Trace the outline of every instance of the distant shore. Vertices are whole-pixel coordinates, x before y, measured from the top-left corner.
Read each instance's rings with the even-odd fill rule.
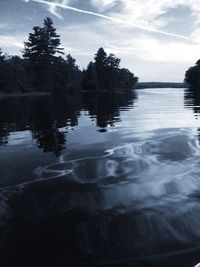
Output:
[[[134,88],[135,89],[156,88],[185,88],[188,86],[184,83],[180,83],[166,82],[144,82],[140,83],[137,83]]]
[[[185,88],[188,86],[184,83],[180,83],[164,82],[143,82],[141,83],[137,83],[134,87],[133,89],[140,89],[157,88]],[[31,92],[17,92],[13,93],[5,92],[0,92],[0,98],[15,97],[26,97],[47,96],[52,94],[49,92],[41,92],[33,91]],[[86,90],[85,92],[87,92]]]

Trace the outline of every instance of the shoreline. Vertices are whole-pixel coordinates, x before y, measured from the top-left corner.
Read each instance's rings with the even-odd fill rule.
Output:
[[[185,88],[188,86],[184,83],[172,82],[140,82],[135,85],[134,89],[146,89],[150,88],[148,89],[155,88]]]
[[[0,93],[0,98],[16,97],[24,97],[29,96],[27,97],[42,96],[47,96],[51,95],[51,93],[45,92],[30,92],[26,93]]]

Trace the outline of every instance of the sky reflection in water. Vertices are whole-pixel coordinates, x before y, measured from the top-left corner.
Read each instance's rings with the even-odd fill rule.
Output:
[[[25,265],[31,261],[33,266],[48,266],[87,266],[194,266],[200,259],[200,234],[199,225],[200,221],[199,138],[198,104],[183,89],[148,89],[139,91],[135,94],[103,95],[95,96],[91,94],[72,99],[4,99],[0,101],[0,138],[1,142],[0,153],[1,176],[0,213],[1,220],[0,231],[0,250],[2,254],[0,260],[1,266]],[[11,256],[7,256],[8,251]]]

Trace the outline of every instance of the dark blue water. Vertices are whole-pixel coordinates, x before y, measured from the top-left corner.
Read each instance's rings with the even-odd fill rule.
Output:
[[[0,249],[0,266],[139,266],[193,266],[200,262],[200,191],[199,102],[194,100],[185,89],[148,89],[132,92],[113,94],[104,93],[99,95],[85,94],[81,96],[55,97],[41,97],[5,98],[0,100]]]

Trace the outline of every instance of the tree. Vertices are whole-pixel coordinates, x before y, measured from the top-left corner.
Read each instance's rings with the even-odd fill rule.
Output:
[[[56,53],[63,54],[62,50],[64,49],[60,47],[61,44],[60,37],[56,32],[56,28],[54,28],[53,23],[53,22],[48,16],[44,21],[44,25],[43,29],[44,35],[43,33],[44,43],[44,55],[48,58],[51,63],[53,63],[54,62],[50,60],[53,60]]]
[[[53,21],[48,17],[44,20],[43,27],[35,26],[33,29],[33,33],[29,34],[28,42],[25,42],[25,47],[23,57],[27,59],[28,63],[27,66],[30,76],[33,77],[33,87],[43,91],[49,91],[53,90],[54,81],[53,76],[54,71],[54,66],[57,62],[56,54],[63,54],[62,50],[64,49],[59,46],[61,45],[60,36],[56,33],[56,29],[53,25]]]
[[[132,89],[138,80],[138,78],[132,73],[128,70],[120,68],[120,64],[121,60],[112,53],[108,55],[103,48],[99,48],[99,49],[95,55],[94,59],[94,63],[90,62],[86,70],[83,74],[83,88],[89,90],[104,90],[115,91],[121,88],[126,89]]]
[[[47,63],[53,64],[54,62],[56,52],[57,53],[63,54],[62,50],[64,49],[60,47],[61,44],[60,37],[56,32],[56,28],[53,27],[53,21],[49,18],[47,17],[44,21],[44,27],[35,26],[33,29],[33,33],[29,34],[28,42],[25,42],[25,48],[23,56],[28,59],[32,61],[41,63],[41,59]]]
[[[138,77],[134,76],[135,75],[128,70],[129,69],[122,68],[121,70],[120,68],[119,75],[119,87],[122,88],[128,89],[132,89],[134,86],[138,81]]]
[[[120,59],[116,58],[114,54],[107,55],[107,54],[101,46],[97,52],[94,59],[95,61],[95,65],[97,76],[97,77],[99,88],[107,90],[113,88],[115,83],[116,77],[116,73],[119,69],[119,67]]]
[[[107,55],[103,48],[102,47],[100,48],[99,49],[95,55],[94,59],[95,61],[95,65],[97,72],[102,72],[104,69],[105,71],[105,69],[107,65]]]
[[[109,55],[106,60],[106,68],[112,72],[118,72],[119,70],[119,65],[121,61],[122,60],[118,58],[113,54],[112,53],[110,54]]]
[[[191,67],[186,71],[185,76],[185,82],[191,87],[195,87],[193,88],[200,87],[200,60],[199,60],[197,61],[195,66]]]
[[[23,55],[23,57],[28,59],[32,64],[40,63],[40,59],[42,58],[44,52],[43,51],[43,46],[42,42],[43,30],[39,26],[35,26],[33,29],[33,33],[30,33],[29,35],[28,42],[26,42],[24,43],[25,47]]]
[[[83,71],[83,74],[82,87],[84,90],[95,91],[97,91],[98,87],[97,73],[95,65],[96,64],[92,62],[91,61],[88,65],[87,69]]]

